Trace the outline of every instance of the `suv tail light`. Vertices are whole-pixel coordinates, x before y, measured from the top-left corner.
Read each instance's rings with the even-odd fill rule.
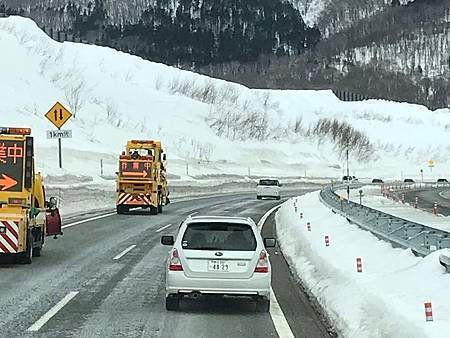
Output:
[[[183,271],[183,269],[179,255],[177,249],[173,249],[171,252],[170,256],[169,267],[169,271]]]
[[[256,266],[255,271],[257,273],[268,273],[269,271],[269,262],[267,254],[265,250],[262,250],[259,257],[258,262]]]

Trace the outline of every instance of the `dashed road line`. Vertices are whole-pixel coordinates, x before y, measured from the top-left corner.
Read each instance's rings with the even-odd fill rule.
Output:
[[[114,260],[118,260],[124,256],[136,247],[136,245],[132,245],[126,249],[119,254],[112,259]]]
[[[156,229],[156,233],[158,233],[170,227],[171,225],[172,227],[172,224],[168,224],[162,227],[157,230]]]
[[[65,306],[74,298],[78,295],[79,291],[73,291],[68,294],[59,302],[52,308],[46,313],[37,321],[31,326],[27,329],[27,331],[32,332],[36,332],[38,331],[52,318]]]

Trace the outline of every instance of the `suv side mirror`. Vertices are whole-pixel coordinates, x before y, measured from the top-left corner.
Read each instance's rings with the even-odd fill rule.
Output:
[[[162,236],[161,239],[161,244],[164,245],[169,246],[173,246],[175,242],[174,240],[174,236]]]
[[[267,248],[272,248],[276,246],[276,239],[272,238],[264,238],[264,246]]]

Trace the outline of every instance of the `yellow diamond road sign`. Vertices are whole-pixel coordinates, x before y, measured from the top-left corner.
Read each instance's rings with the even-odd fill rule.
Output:
[[[47,113],[45,116],[53,125],[59,129],[60,128],[72,117],[72,115],[61,103],[57,102]]]

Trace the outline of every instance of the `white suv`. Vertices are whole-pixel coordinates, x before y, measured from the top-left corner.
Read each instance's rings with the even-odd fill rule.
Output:
[[[279,200],[281,198],[280,193],[280,189],[281,185],[279,181],[275,179],[261,179],[258,184],[257,187],[257,199],[261,199],[265,197],[275,198]]]
[[[256,300],[256,310],[262,312],[269,312],[270,302],[271,268],[266,247],[275,247],[275,239],[270,238],[262,240],[260,233],[256,225],[250,218],[211,216],[188,217],[181,225],[176,239],[172,236],[163,236],[160,241],[164,245],[174,246],[169,253],[166,270],[166,310],[178,310],[181,297],[189,295],[195,298],[204,295],[221,295],[250,297]]]

